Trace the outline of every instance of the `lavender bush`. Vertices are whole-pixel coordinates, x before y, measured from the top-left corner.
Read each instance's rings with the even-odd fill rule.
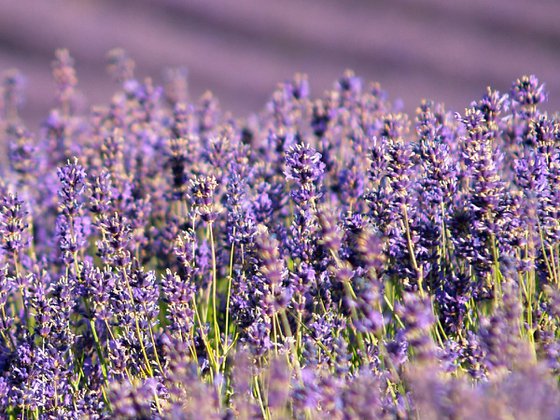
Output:
[[[384,418],[557,418],[560,411],[560,120],[538,109],[548,96],[536,76],[521,76],[506,94],[490,89],[458,115],[447,111],[442,104],[422,101],[414,117],[401,113],[376,83],[368,85],[348,70],[321,99],[310,98],[307,78],[301,74],[278,86],[265,110],[244,120],[232,118],[209,92],[197,101],[189,103],[184,71],[166,71],[165,89],[134,76],[134,62],[121,49],[109,53],[109,70],[118,87],[110,103],[85,113],[79,106],[78,81],[69,52],[58,50],[53,63],[56,103],[37,133],[32,133],[18,116],[23,100],[23,77],[16,72],[7,72],[3,80],[0,124],[7,155],[0,186],[0,410],[2,418],[243,418],[351,419]]]

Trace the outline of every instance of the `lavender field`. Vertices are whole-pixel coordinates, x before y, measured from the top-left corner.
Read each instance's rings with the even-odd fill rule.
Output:
[[[263,111],[238,119],[209,92],[191,101],[185,72],[170,68],[161,87],[150,78],[136,77],[134,60],[121,48],[109,52],[106,63],[115,88],[109,103],[84,111],[74,60],[66,49],[58,49],[52,64],[55,103],[36,130],[22,116],[25,92],[22,74],[10,70],[3,75],[0,99],[0,133],[6,149],[0,187],[0,417],[9,419],[98,418],[145,419],[386,419],[558,419],[560,415],[560,119],[544,109],[550,104],[546,85],[534,75],[519,75],[506,91],[472,92],[472,101],[456,111],[425,99],[411,114],[380,85],[346,70],[323,95],[310,93],[308,76],[301,74],[277,85]]]

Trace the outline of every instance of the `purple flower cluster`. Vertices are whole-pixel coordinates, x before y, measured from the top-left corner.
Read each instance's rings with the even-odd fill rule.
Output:
[[[8,159],[0,171],[0,418],[125,418],[339,418],[556,418],[560,410],[560,119],[538,109],[547,98],[545,87],[535,76],[522,76],[506,94],[489,89],[459,114],[425,99],[412,117],[402,113],[377,84],[367,84],[349,70],[321,98],[313,99],[305,74],[278,85],[265,109],[247,118],[233,118],[210,92],[189,103],[185,70],[166,70],[164,87],[135,75],[135,63],[122,49],[109,52],[107,65],[117,87],[109,103],[84,110],[73,59],[67,50],[57,50],[52,69],[56,88],[54,106],[36,133],[19,116],[25,93],[23,78],[17,71],[6,71],[0,89],[0,135]]]

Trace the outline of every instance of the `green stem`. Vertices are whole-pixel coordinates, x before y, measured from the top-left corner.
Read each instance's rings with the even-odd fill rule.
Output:
[[[229,334],[229,316],[230,306],[231,292],[233,272],[234,247],[234,243],[232,242],[230,254],[229,268],[229,272],[227,288],[226,308],[225,321],[225,348],[228,348]],[[233,231],[233,235],[235,237],[236,229],[234,226]]]
[[[212,270],[213,274],[212,279],[212,303],[213,317],[214,331],[215,345],[216,355],[220,354],[219,353],[219,348],[220,342],[219,337],[220,333],[218,321],[217,316],[217,270],[216,255],[214,238],[213,229],[213,224],[209,222],[209,228],[211,245],[212,261]],[[227,330],[226,333],[227,336]]]
[[[153,372],[142,337],[141,333],[138,319],[138,315],[135,308],[134,309],[135,304],[132,289],[128,280],[128,276],[126,273],[126,267],[123,267],[123,275],[128,292],[132,308],[136,331],[137,335],[141,348],[146,364],[146,368],[149,375],[153,378]]]
[[[408,215],[407,208],[405,204],[402,205],[403,215],[403,219],[407,241],[408,250],[410,255],[411,263],[413,267],[417,274],[417,280],[421,298],[425,296],[425,293],[423,287],[423,275],[421,267],[418,266],[415,254],[410,231],[410,227]]]

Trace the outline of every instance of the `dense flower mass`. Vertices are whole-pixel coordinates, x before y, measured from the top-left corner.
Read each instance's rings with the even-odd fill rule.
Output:
[[[55,105],[35,134],[20,117],[25,81],[17,71],[6,72],[1,88],[0,133],[5,150],[0,187],[0,418],[104,418],[301,419],[454,418],[557,418],[560,408],[560,119],[538,109],[548,96],[544,86],[534,75],[520,77],[506,94],[490,88],[461,113],[451,113],[441,104],[425,100],[411,117],[390,102],[378,84],[367,84],[349,70],[320,98],[312,99],[304,74],[278,86],[265,110],[246,119],[233,119],[210,92],[189,103],[184,71],[167,70],[163,88],[134,76],[134,62],[123,50],[110,51],[108,68],[118,87],[109,104],[85,110],[80,105],[78,78],[69,51],[58,50],[53,63]]]

